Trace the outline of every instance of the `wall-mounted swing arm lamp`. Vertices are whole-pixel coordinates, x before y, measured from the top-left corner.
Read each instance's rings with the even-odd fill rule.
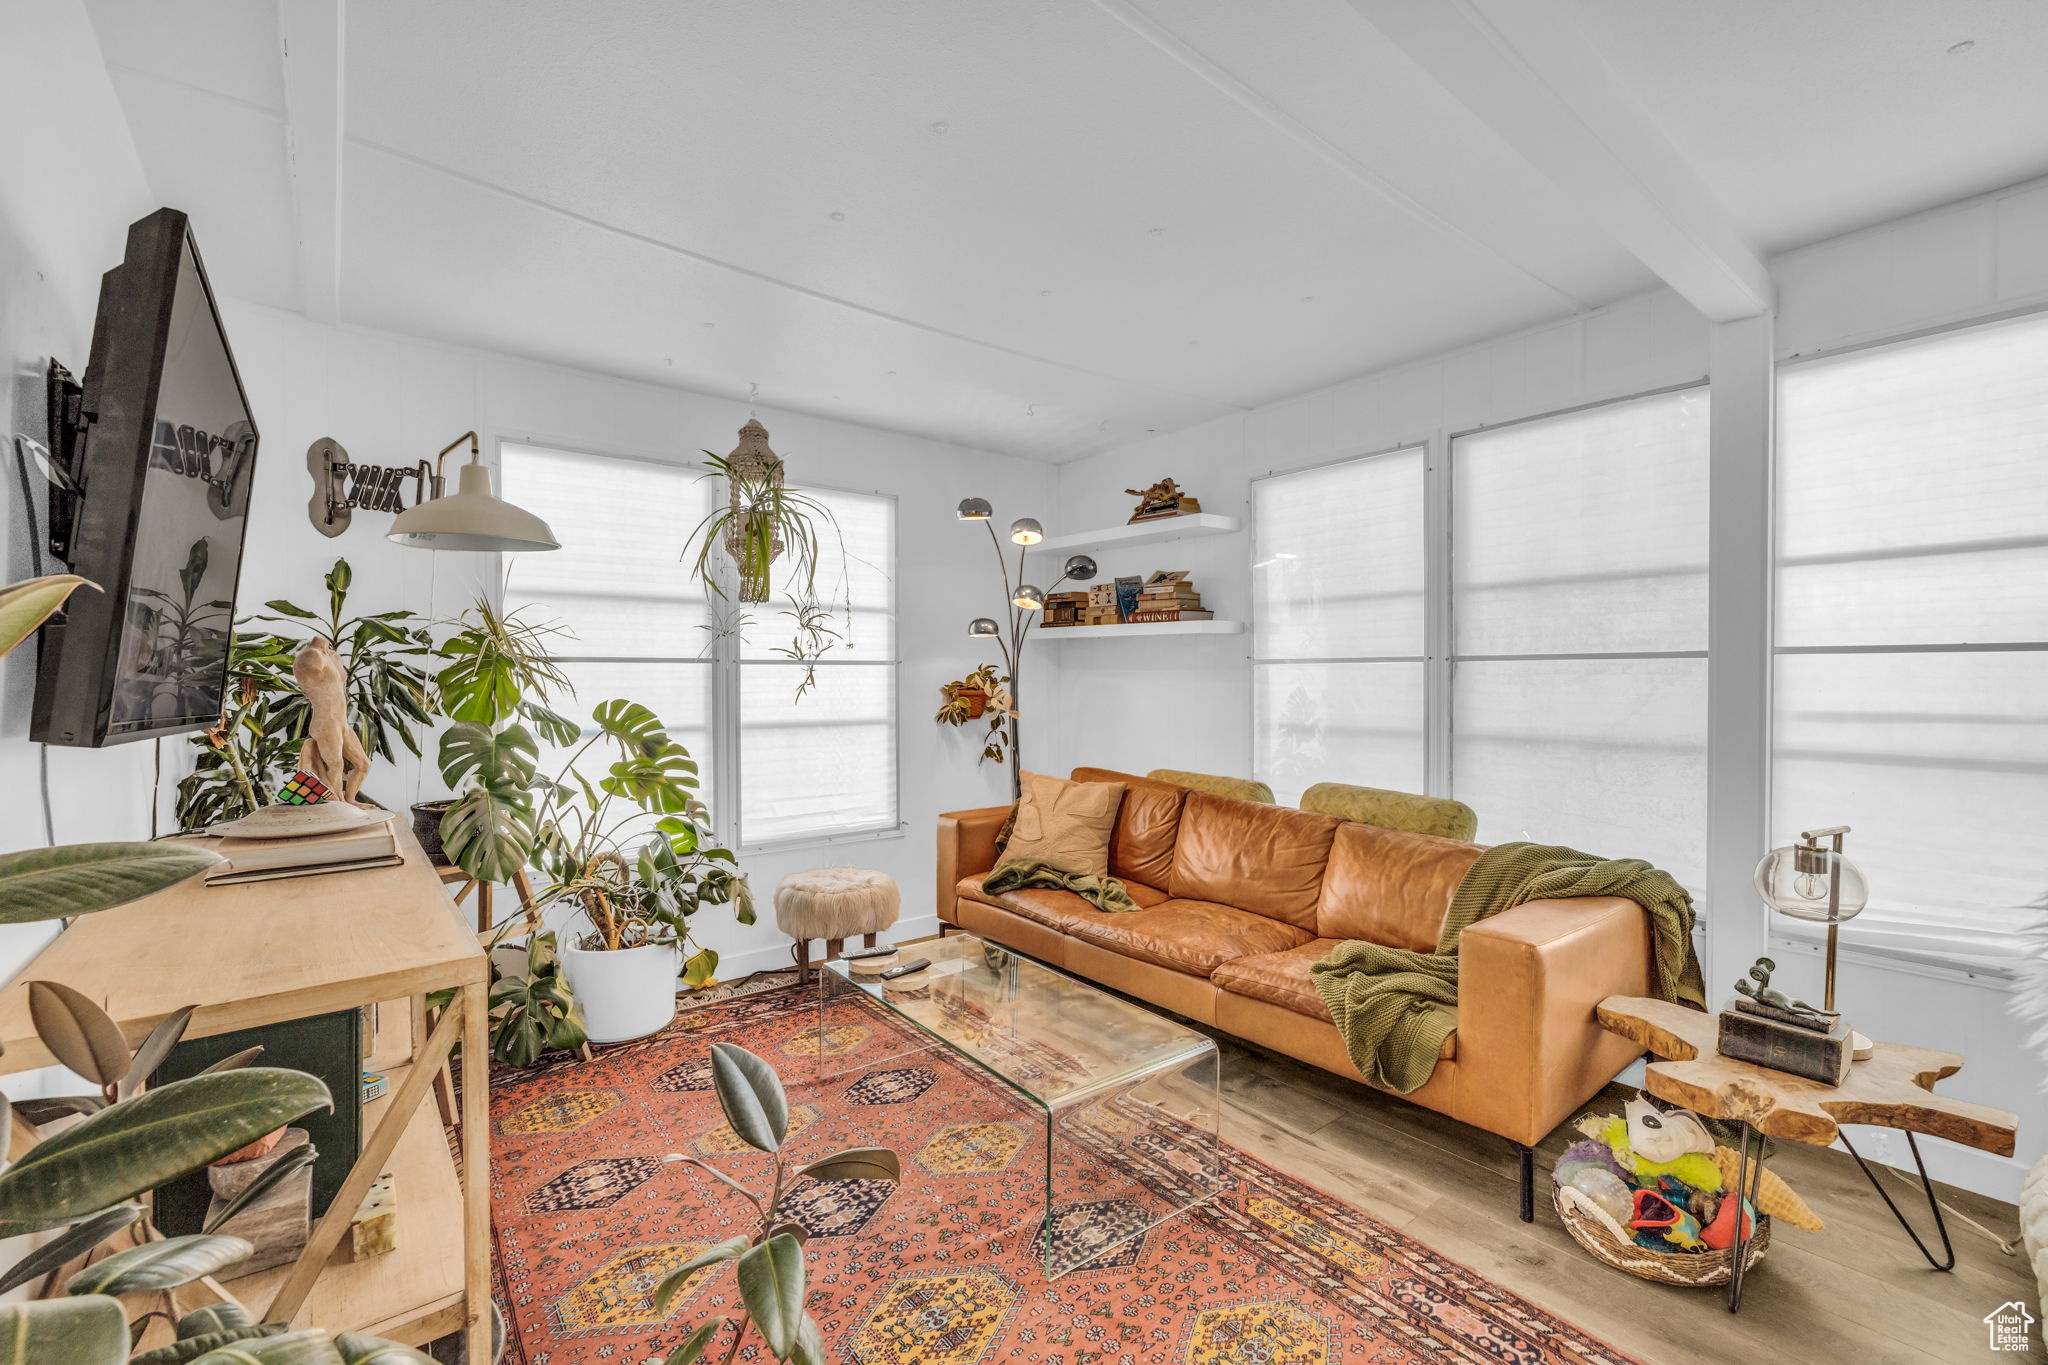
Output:
[[[335,537],[348,529],[355,509],[399,513],[386,538],[403,545],[434,550],[511,551],[555,550],[560,546],[543,520],[494,496],[490,469],[481,463],[479,437],[471,430],[443,447],[431,461],[422,458],[414,468],[353,463],[338,441],[323,437],[308,448],[307,462],[316,488],[308,509],[311,522],[324,536]],[[445,492],[445,456],[468,443],[471,459],[460,469],[457,494]],[[404,482],[413,480],[415,505],[408,510],[404,501]]]
[[[986,527],[996,554],[1008,605],[1006,627],[990,617],[975,618],[968,627],[970,637],[993,637],[997,642],[1010,678],[1009,759],[1013,800],[1021,793],[1020,708],[1018,703],[1023,648],[1036,612],[1042,611],[1049,592],[1023,580],[1025,549],[1044,540],[1043,526],[1033,518],[1021,518],[1010,524],[1010,539],[1018,548],[1014,578],[1001,543],[992,525],[993,509],[987,500],[972,496],[959,502],[955,517],[962,521],[981,521]],[[1061,577],[1051,584],[1053,590],[1066,581],[1085,582],[1094,578],[1099,570],[1090,556],[1075,554],[1065,560]]]

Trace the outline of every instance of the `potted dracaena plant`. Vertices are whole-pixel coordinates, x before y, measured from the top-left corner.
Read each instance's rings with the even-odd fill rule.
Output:
[[[805,1228],[791,1219],[784,1200],[806,1181],[900,1181],[900,1158],[888,1148],[853,1148],[801,1165],[792,1164],[784,1145],[789,1136],[787,1100],[778,1076],[764,1059],[734,1044],[718,1043],[711,1046],[712,1082],[728,1125],[741,1142],[772,1157],[769,1189],[756,1193],[702,1160],[684,1156],[683,1163],[701,1168],[753,1205],[755,1227],[749,1232],[714,1243],[668,1276],[653,1291],[654,1306],[662,1314],[698,1274],[732,1263],[740,1293],[741,1312],[730,1319],[721,1313],[703,1321],[663,1359],[665,1365],[689,1365],[707,1358],[722,1331],[732,1330],[721,1361],[734,1362],[752,1330],[774,1360],[802,1365],[832,1365],[821,1334],[806,1308]]]
[[[198,1170],[332,1101],[323,1083],[304,1072],[253,1066],[254,1052],[239,1054],[198,1075],[151,1088],[145,1083],[182,1035],[193,1009],[172,1012],[132,1051],[113,1021],[83,994],[58,982],[30,982],[31,1020],[52,1055],[96,1086],[95,1093],[19,1102],[14,1116],[31,1125],[77,1114],[79,1121],[38,1143],[0,1174],[0,1238],[56,1233],[0,1274],[0,1292],[55,1275],[79,1257],[94,1258],[62,1284],[64,1295],[0,1305],[0,1358],[39,1365],[152,1365],[161,1361],[235,1361],[266,1365],[432,1365],[428,1356],[381,1339],[255,1321],[237,1305],[223,1302],[174,1317],[153,1309],[132,1322],[119,1294],[171,1291],[231,1266],[251,1254],[251,1243],[217,1230],[314,1158],[306,1146],[275,1162],[238,1197],[216,1210],[201,1234],[166,1238],[151,1226],[141,1198],[158,1185]],[[167,888],[218,863],[209,851],[163,843],[99,843],[0,853],[0,924],[29,923],[103,911]],[[84,580],[66,574],[0,588],[0,657],[25,640]],[[173,1342],[133,1353],[160,1317]]]
[[[655,1032],[674,1016],[676,986],[701,987],[713,978],[719,955],[692,942],[689,921],[704,905],[731,904],[742,925],[755,922],[751,897],[731,851],[718,846],[698,791],[697,764],[647,707],[627,700],[609,700],[592,711],[592,728],[580,734],[552,775],[542,775],[536,738],[523,724],[457,723],[444,734],[439,752],[443,777],[459,795],[443,821],[443,841],[450,857],[472,874],[503,882],[533,864],[543,873],[535,898],[541,908],[562,907],[567,917],[556,949],[591,1042],[617,1042]]]

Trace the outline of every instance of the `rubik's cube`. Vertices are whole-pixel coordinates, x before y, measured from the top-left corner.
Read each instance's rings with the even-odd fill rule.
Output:
[[[283,785],[278,794],[278,801],[283,804],[298,805],[310,805],[325,801],[330,795],[330,789],[317,778],[300,769]]]

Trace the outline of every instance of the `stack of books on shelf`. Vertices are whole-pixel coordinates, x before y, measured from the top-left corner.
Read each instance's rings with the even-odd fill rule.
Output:
[[[291,878],[398,865],[401,860],[390,818],[331,833],[267,839],[239,837],[204,838],[198,842],[227,860],[204,877],[208,886]]]
[[[1079,623],[1085,626],[1110,625],[1121,623],[1122,617],[1118,610],[1116,585],[1113,581],[1090,585]]]
[[[1188,571],[1160,571],[1151,575],[1139,589],[1135,605],[1128,613],[1127,620],[1133,624],[1213,619],[1214,612],[1203,608],[1200,594],[1188,579]]]
[[[1071,591],[1050,594],[1045,600],[1041,628],[1053,628],[1078,625],[1083,623],[1082,619],[1088,605],[1089,595],[1087,591]]]

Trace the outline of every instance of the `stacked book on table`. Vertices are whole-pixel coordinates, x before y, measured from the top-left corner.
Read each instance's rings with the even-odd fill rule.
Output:
[[[207,885],[237,884],[385,867],[402,863],[391,818],[386,818],[330,833],[279,838],[251,838],[228,836],[197,841],[226,860],[204,878]]]
[[[1200,594],[1188,580],[1189,571],[1161,571],[1151,575],[1140,588],[1135,605],[1125,618],[1132,623],[1147,623],[1214,619],[1214,612],[1203,608]]]

